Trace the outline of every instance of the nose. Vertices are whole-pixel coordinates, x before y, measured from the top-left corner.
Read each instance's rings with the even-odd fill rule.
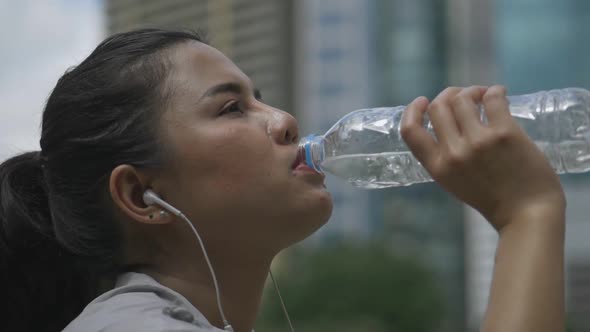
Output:
[[[297,144],[299,140],[299,132],[298,123],[296,119],[290,114],[286,112],[279,110],[273,110],[272,119],[269,124],[269,132],[275,142],[279,144],[284,145]]]

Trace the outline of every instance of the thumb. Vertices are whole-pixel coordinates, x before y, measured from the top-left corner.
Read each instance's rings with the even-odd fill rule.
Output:
[[[435,157],[438,150],[437,143],[432,135],[424,127],[424,114],[426,113],[429,103],[428,99],[424,97],[418,97],[405,108],[400,127],[400,133],[403,139],[417,159],[427,168],[431,164]]]

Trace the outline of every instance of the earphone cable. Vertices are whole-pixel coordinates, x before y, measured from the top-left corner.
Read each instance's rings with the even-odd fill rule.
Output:
[[[271,270],[269,270],[269,273],[271,277],[271,279],[274,285],[275,289],[277,293],[285,316],[289,325],[290,329],[291,332],[295,332],[287,310],[282,297],[277,283],[275,279]]]
[[[157,204],[165,209],[184,220],[189,226],[196,237],[201,248],[204,257],[212,278],[215,290],[218,310],[224,326],[223,329],[228,332],[234,332],[233,328],[229,323],[225,315],[222,305],[220,290],[215,272],[209,258],[203,242],[198,232],[190,220],[180,211],[163,200],[151,190],[147,189],[143,196],[144,204],[149,205]],[[279,297],[282,308],[290,328],[290,332],[295,332],[277,283],[271,270],[269,268],[269,272],[276,291]]]
[[[233,329],[226,318],[222,306],[220,292],[216,276],[202,240],[195,228],[188,218],[184,214],[180,213],[179,216],[184,220],[185,220],[190,227],[197,238],[198,241],[209,269],[212,276],[216,294],[217,302],[218,309],[222,319],[224,326],[224,330],[229,331],[233,331]]]

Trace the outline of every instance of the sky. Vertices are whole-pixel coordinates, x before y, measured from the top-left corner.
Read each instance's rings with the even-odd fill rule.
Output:
[[[22,152],[40,149],[39,145],[41,116],[45,102],[60,76],[70,67],[80,62],[95,48],[105,35],[103,8],[101,0],[0,0],[0,161]]]

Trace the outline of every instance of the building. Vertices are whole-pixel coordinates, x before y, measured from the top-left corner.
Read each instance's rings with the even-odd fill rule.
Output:
[[[514,94],[570,86],[590,87],[590,46],[584,38],[590,29],[590,3],[586,0],[539,0],[534,3],[522,0],[172,0],[107,0],[108,31],[115,32],[142,26],[177,27],[209,30],[212,44],[230,57],[252,78],[268,103],[293,113],[299,118],[302,134],[324,132],[343,115],[358,108],[406,104],[419,94],[433,98],[445,86],[502,83]],[[486,308],[493,268],[497,234],[478,213],[461,205],[435,185],[429,184],[387,190],[366,192],[357,190],[330,176],[328,180],[336,206],[331,223],[310,242],[321,243],[337,236],[364,240],[386,236],[395,252],[419,257],[432,268],[447,296],[448,318],[441,329],[451,331],[460,329],[477,330]],[[590,195],[588,175],[563,177],[568,199],[567,265],[568,269],[568,307],[574,327],[587,328],[590,315],[588,271],[590,246],[584,236],[590,233],[585,210]]]
[[[295,45],[295,104],[301,127],[308,133],[324,133],[342,116],[352,111],[369,105],[371,87],[370,72],[370,55],[373,51],[369,46],[369,8],[366,1],[358,0],[301,0],[296,2],[294,15]],[[366,239],[373,228],[372,223],[379,219],[370,206],[369,193],[356,189],[340,180],[328,175],[327,181],[333,195],[335,207],[330,223],[311,240],[324,241],[329,238],[343,236],[354,239]]]
[[[490,84],[497,83],[505,84],[511,94],[522,94],[542,90],[570,87],[590,88],[590,49],[583,31],[590,29],[590,3],[584,0],[565,0],[557,2],[549,0],[530,1],[518,0],[450,0],[449,15],[453,15],[449,22],[449,37],[450,85]],[[588,330],[590,323],[590,299],[588,295],[590,288],[588,272],[590,245],[586,238],[590,232],[590,225],[587,220],[587,203],[590,198],[590,179],[587,174],[561,176],[568,202],[567,215],[566,254],[567,306],[569,325],[576,331]],[[477,330],[486,307],[493,268],[497,235],[478,213],[466,208],[465,232],[466,258],[467,324],[469,330]]]
[[[207,31],[212,44],[233,60],[253,81],[262,92],[265,102],[296,115],[300,120],[301,134],[320,133],[326,130],[341,116],[357,108],[367,105],[369,90],[367,47],[357,49],[357,40],[366,38],[368,31],[368,13],[364,1],[344,1],[236,0],[175,0],[171,1],[107,0],[108,31],[112,33],[140,27],[162,27],[199,29]],[[336,180],[329,179],[336,205],[330,225],[310,242],[315,242],[344,233],[357,235],[368,233],[366,225],[368,207],[368,194],[359,192]],[[357,30],[359,16],[364,30]],[[359,10],[367,13],[358,16]]]
[[[250,76],[261,91],[266,102],[289,112],[293,112],[293,92],[292,19],[292,1],[254,0],[172,0],[168,1],[154,0],[106,0],[107,28],[109,33],[113,33],[141,27],[156,27],[190,29],[205,32],[211,43],[234,61],[244,72]]]
[[[419,94],[435,95],[446,83],[445,23],[444,6],[435,0],[297,0],[203,0],[173,1],[107,0],[108,31],[112,33],[139,27],[176,27],[208,30],[212,44],[230,57],[249,75],[261,90],[266,101],[296,114],[303,134],[324,132],[343,115],[360,108],[404,104]],[[307,243],[313,245],[329,242],[333,239],[365,240],[381,236],[391,241],[393,251],[400,254],[415,255],[429,264],[437,275],[441,289],[445,290],[449,317],[445,323],[448,331],[463,326],[463,268],[462,207],[433,185],[382,191],[361,191],[329,175],[328,183],[334,198],[335,207],[330,223]]]
[[[376,57],[373,71],[374,81],[373,102],[380,106],[404,105],[421,95],[433,98],[449,84],[453,63],[449,58],[452,47],[448,44],[451,39],[449,26],[456,18],[451,16],[448,2],[435,0],[380,0],[375,2],[372,32]],[[434,183],[385,190],[381,199],[383,232],[389,235],[394,252],[405,254],[423,261],[435,274],[438,286],[444,293],[445,320],[441,327],[441,331],[455,331],[463,329],[465,312],[464,216],[463,207]]]

